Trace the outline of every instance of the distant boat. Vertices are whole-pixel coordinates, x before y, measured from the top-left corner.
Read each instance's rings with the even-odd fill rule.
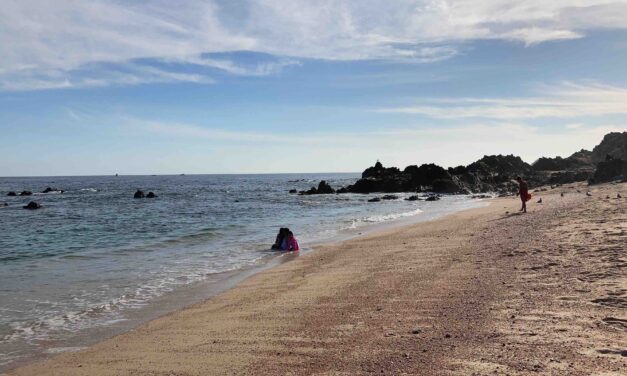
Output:
[[[185,176],[185,174],[181,173],[183,174],[178,175],[181,176]]]

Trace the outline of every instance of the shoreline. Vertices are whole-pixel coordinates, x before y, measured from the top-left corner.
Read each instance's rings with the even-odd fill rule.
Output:
[[[64,353],[70,353],[83,350],[97,344],[136,329],[152,321],[187,308],[196,304],[200,304],[236,286],[243,281],[255,275],[315,251],[319,247],[336,245],[361,237],[374,235],[397,230],[435,220],[463,211],[488,205],[490,200],[482,199],[469,200],[462,205],[470,207],[456,208],[445,206],[441,209],[427,212],[423,211],[415,215],[365,224],[353,229],[343,229],[334,235],[328,238],[303,243],[300,253],[289,253],[270,251],[255,264],[236,269],[211,274],[207,279],[187,285],[158,297],[146,306],[127,313],[127,318],[108,325],[87,328],[69,338],[51,341],[38,351],[27,357],[11,362],[7,366],[0,367],[0,374],[52,358]],[[435,202],[435,208],[440,203]]]
[[[458,212],[436,220],[361,236],[344,242],[319,246],[316,251],[252,276],[213,298],[167,315],[78,352],[63,354],[7,372],[15,375],[54,374],[247,374],[251,373],[346,374],[380,373],[465,374],[469,371],[520,374],[531,371],[559,374],[565,371],[586,374],[591,370],[612,372],[625,362],[626,341],[620,339],[622,295],[598,298],[591,308],[586,297],[570,297],[566,301],[554,295],[570,288],[562,285],[576,269],[587,266],[574,264],[568,252],[585,252],[567,238],[576,235],[570,222],[604,218],[610,238],[588,236],[612,251],[616,240],[625,239],[621,221],[626,216],[618,200],[603,199],[604,191],[624,189],[625,185],[594,187],[592,199],[570,192],[561,200],[557,191],[540,193],[546,200],[525,215],[516,215],[518,200],[496,199],[487,207]],[[609,326],[601,326],[602,336],[579,338],[590,325],[571,324],[567,331],[556,330],[584,310]],[[576,339],[576,348],[589,347],[596,356],[576,358],[577,350],[567,344]],[[610,270],[620,270],[620,252],[618,259],[602,260]],[[543,228],[545,222],[563,231],[556,234]],[[603,292],[588,285],[587,294]],[[539,314],[548,306],[556,312]],[[540,256],[554,261],[539,263]]]

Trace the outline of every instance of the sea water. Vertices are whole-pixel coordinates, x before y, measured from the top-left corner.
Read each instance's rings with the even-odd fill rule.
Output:
[[[76,349],[99,338],[112,335],[165,312],[207,297],[212,284],[227,276],[263,265],[280,254],[268,250],[280,227],[290,227],[305,248],[314,243],[353,236],[372,228],[373,224],[394,223],[405,220],[424,220],[477,205],[477,201],[465,196],[447,196],[436,202],[403,200],[411,194],[399,194],[399,199],[370,203],[366,201],[376,195],[341,194],[303,196],[288,193],[289,189],[306,190],[324,178],[335,188],[356,182],[359,174],[276,174],[272,175],[211,175],[0,178],[0,205],[5,201],[9,206],[0,206],[0,371],[36,355]],[[156,192],[157,198],[133,199],[135,189]],[[33,196],[6,197],[8,191],[33,190]],[[21,209],[30,201],[36,201],[44,206],[38,210]],[[65,192],[41,193],[46,187],[58,188]]]

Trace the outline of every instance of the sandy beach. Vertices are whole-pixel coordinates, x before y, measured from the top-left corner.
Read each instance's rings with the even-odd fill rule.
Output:
[[[534,193],[527,215],[518,214],[519,200],[512,198],[493,199],[488,207],[469,210],[432,221],[320,247],[313,252],[249,278],[216,297],[158,319],[79,352],[63,354],[10,371],[9,375],[351,375],[363,374],[410,375],[540,374],[547,375],[624,375],[627,368],[627,282],[625,245],[627,236],[627,184],[588,186],[576,184]]]

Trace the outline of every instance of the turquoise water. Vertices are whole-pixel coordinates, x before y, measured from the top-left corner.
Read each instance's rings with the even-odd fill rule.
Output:
[[[218,273],[250,267],[266,261],[275,254],[268,249],[279,227],[290,227],[303,245],[359,232],[374,224],[422,217],[427,218],[472,206],[475,202],[464,196],[451,196],[437,202],[394,200],[367,204],[372,195],[332,195],[300,196],[288,193],[289,189],[307,189],[324,179],[336,187],[354,183],[359,174],[282,174],[278,175],[228,175],[0,178],[0,201],[10,204],[0,209],[0,370],[53,344],[58,346],[90,329],[109,326],[129,319],[134,312],[152,304],[165,294],[174,294],[197,282],[206,280]],[[42,191],[47,187],[63,189],[64,193],[35,194],[29,197],[6,197],[8,191]],[[156,199],[134,199],[133,194],[137,188],[158,193]],[[22,206],[32,200],[42,203],[43,208],[35,211],[23,210]]]

